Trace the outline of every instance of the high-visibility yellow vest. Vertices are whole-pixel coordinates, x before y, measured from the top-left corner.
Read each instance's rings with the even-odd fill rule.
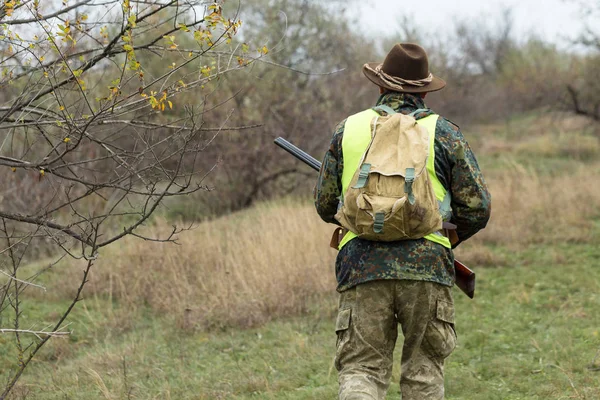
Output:
[[[342,178],[342,194],[345,194],[365,152],[371,141],[372,123],[375,117],[379,115],[374,109],[369,109],[349,117],[346,121],[342,141],[342,151],[344,163]],[[418,124],[427,129],[429,133],[429,154],[426,167],[437,199],[440,204],[448,202],[449,198],[446,197],[447,191],[440,182],[435,172],[435,149],[434,144],[436,124],[439,116],[434,113],[424,118],[417,120]],[[444,246],[444,247],[451,248],[450,240],[439,232],[435,232],[424,237],[426,239]],[[355,233],[349,231],[340,242],[339,247],[340,251],[344,245],[357,236]]]

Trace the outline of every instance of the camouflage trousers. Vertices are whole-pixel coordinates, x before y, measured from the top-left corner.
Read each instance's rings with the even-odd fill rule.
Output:
[[[454,328],[454,307],[450,287],[430,282],[402,280],[378,280],[362,284],[340,293],[339,308],[336,324],[337,346],[335,365],[339,374],[339,400],[384,400],[392,374],[393,354],[400,324],[404,337],[402,351],[400,389],[403,400],[435,400],[444,398],[444,378],[443,371],[444,361],[456,347],[456,334]]]

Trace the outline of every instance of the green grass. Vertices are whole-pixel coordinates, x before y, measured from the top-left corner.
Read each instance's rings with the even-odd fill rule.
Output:
[[[333,367],[335,300],[333,295],[328,301],[317,305],[306,315],[274,322],[257,329],[199,332],[182,330],[173,318],[156,315],[141,307],[133,313],[102,299],[86,299],[70,319],[74,335],[69,339],[55,339],[44,350],[21,381],[15,398],[60,399],[334,399],[337,391],[336,372]],[[514,267],[478,269],[478,286],[476,300],[469,300],[459,292],[455,292],[459,346],[446,363],[447,399],[598,399],[600,395],[600,249],[592,245],[564,245],[532,249],[516,255]],[[27,307],[31,319],[60,304],[38,302]],[[396,361],[389,398],[398,398],[399,369]],[[11,342],[5,340],[0,348],[4,356],[8,355]],[[3,363],[2,373],[5,377],[9,364]]]
[[[479,296],[474,302],[459,301],[458,306],[458,325],[463,337],[461,347],[450,359],[448,365],[448,391],[452,399],[541,399],[578,398],[595,399],[600,397],[600,371],[593,371],[592,361],[600,349],[600,260],[600,250],[594,246],[564,246],[558,250],[564,255],[564,262],[560,264],[552,261],[553,256],[549,249],[539,249],[530,252],[530,264],[514,268],[480,271]]]

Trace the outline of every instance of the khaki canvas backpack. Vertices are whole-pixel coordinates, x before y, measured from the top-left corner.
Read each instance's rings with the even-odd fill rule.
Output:
[[[382,106],[389,115],[376,117],[371,134],[372,138],[344,195],[336,216],[341,225],[364,239],[380,241],[391,241],[421,238],[442,228],[442,219],[432,183],[426,167],[429,154],[429,134],[434,134],[418,124],[413,116],[394,112],[390,107]]]

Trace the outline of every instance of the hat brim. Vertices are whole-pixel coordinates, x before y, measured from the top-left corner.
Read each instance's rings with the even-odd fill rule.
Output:
[[[403,85],[404,90],[400,90],[391,87],[387,84],[371,70],[366,68],[367,64],[371,69],[375,69],[381,65],[381,63],[369,63],[364,65],[362,69],[364,75],[372,82],[377,85],[393,91],[405,93],[420,93],[431,92],[440,90],[446,86],[446,82],[442,79],[434,76],[432,82],[423,86]]]

